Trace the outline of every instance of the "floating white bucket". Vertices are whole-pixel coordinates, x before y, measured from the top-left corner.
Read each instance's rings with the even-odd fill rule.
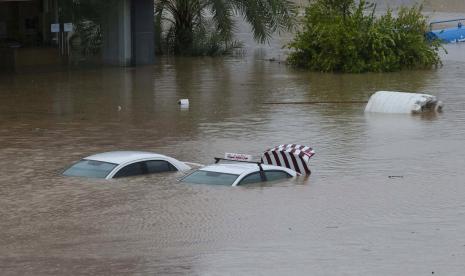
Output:
[[[427,111],[435,111],[440,112],[442,109],[442,102],[437,100],[435,96],[424,94],[400,92],[386,91],[378,91],[370,97],[365,109],[365,112],[394,113],[419,113]]]
[[[188,108],[189,106],[189,99],[180,99],[178,102],[178,103],[181,107],[182,108]]]
[[[180,99],[178,102],[179,105],[189,105],[189,99]]]

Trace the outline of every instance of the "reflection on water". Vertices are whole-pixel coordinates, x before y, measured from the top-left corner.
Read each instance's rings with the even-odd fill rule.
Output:
[[[462,139],[465,135],[464,52],[460,45],[451,45],[443,68],[437,70],[378,74],[348,75],[310,73],[291,69],[284,65],[251,58],[238,59],[194,58],[161,59],[156,66],[0,76],[0,270],[7,275],[194,274],[290,274],[343,274],[366,275],[430,274],[439,270],[443,275],[463,274],[465,215],[463,176],[465,149]],[[299,143],[311,145],[318,151],[312,162],[313,176],[270,185],[232,188],[182,184],[176,181],[183,174],[177,173],[107,181],[60,177],[59,172],[70,163],[90,154],[112,150],[149,150],[173,156],[181,160],[206,163],[225,152],[243,152],[257,155],[267,148],[282,143]],[[376,90],[418,91],[435,95],[446,104],[444,113],[436,116],[364,115],[364,104],[265,105],[264,102],[295,101],[364,101]],[[177,104],[179,98],[189,98],[189,110],[181,110]]]

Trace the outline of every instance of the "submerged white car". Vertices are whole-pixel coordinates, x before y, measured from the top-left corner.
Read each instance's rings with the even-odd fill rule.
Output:
[[[245,163],[241,162],[239,163],[231,163],[215,164],[203,167],[195,171],[181,179],[181,182],[200,184],[202,184],[236,186],[267,181],[272,181],[281,180],[297,176],[297,173],[290,169],[278,166],[268,165],[257,163]]]
[[[203,167],[182,178],[181,182],[201,184],[223,185],[236,186],[253,183],[282,180],[304,174],[310,176],[309,160],[315,153],[313,149],[307,146],[292,144],[285,144],[266,150],[262,156],[260,161],[252,161],[253,157],[250,155],[234,153],[225,153],[225,158],[215,158],[216,162],[215,164]],[[222,160],[225,160],[229,163],[218,164]]]
[[[142,175],[172,171],[186,171],[192,169],[183,162],[167,156],[155,153],[139,151],[112,151],[114,152],[109,152],[92,155],[84,158],[73,165],[64,171],[62,175],[71,176],[97,178],[110,179],[131,176]]]

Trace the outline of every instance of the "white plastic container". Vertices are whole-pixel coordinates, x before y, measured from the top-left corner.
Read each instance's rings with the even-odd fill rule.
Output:
[[[388,91],[379,91],[371,96],[365,108],[365,112],[392,113],[419,113],[429,111],[433,111],[440,112],[442,109],[442,102],[437,100],[438,99],[434,96],[426,94],[412,93]]]
[[[178,103],[181,107],[182,108],[188,108],[189,106],[189,100],[187,99],[180,99],[178,102]]]

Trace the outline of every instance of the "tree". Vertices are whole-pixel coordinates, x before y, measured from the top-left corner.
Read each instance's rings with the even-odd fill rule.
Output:
[[[430,68],[442,64],[438,53],[441,47],[439,40],[429,41],[425,35],[428,30],[427,18],[421,13],[421,6],[416,5],[410,8],[402,7],[398,10],[396,16],[390,9],[383,15],[375,16],[375,6],[363,0],[358,1],[352,0],[315,0],[306,9],[302,29],[288,46],[294,51],[288,56],[288,61],[291,65],[316,71],[333,72],[348,72],[357,73],[370,71],[377,72],[396,71],[406,69],[417,69]]]
[[[235,28],[234,15],[241,15],[251,26],[255,40],[262,43],[267,41],[275,31],[290,30],[295,22],[296,7],[290,0],[157,0],[155,4],[155,22],[158,35],[156,43],[164,42],[165,52],[169,51],[178,54],[211,54],[220,53],[230,47],[234,47],[237,43],[232,39]],[[159,46],[159,51],[163,47]]]

